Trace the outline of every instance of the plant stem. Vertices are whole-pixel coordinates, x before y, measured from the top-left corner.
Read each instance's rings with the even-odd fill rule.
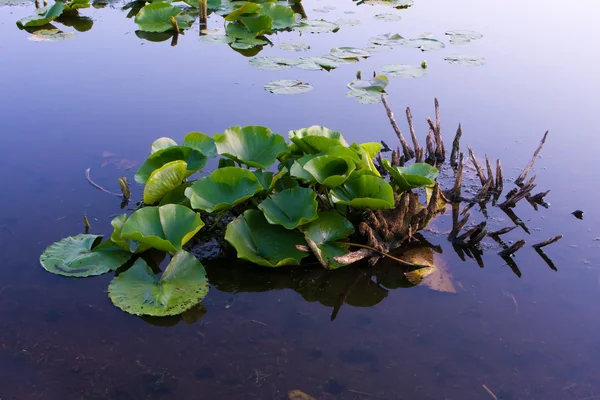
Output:
[[[211,227],[207,232],[208,233],[212,232],[223,218],[226,212],[221,212],[218,216],[217,220],[215,221]]]
[[[426,267],[425,265],[421,265],[412,263],[409,262],[390,255],[390,254],[381,251],[373,247],[366,245],[356,243],[348,242],[339,242],[350,246],[351,246],[363,248],[376,252],[383,256],[391,259],[403,265],[411,267],[415,267],[419,268]]]

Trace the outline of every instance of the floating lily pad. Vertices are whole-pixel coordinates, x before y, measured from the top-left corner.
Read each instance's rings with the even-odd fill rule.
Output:
[[[317,63],[311,58],[301,58],[296,61],[296,62],[294,66],[301,69],[311,71],[319,71],[324,69],[324,67]]]
[[[170,253],[174,253],[181,250],[183,245],[189,241],[204,225],[198,214],[186,207],[179,205],[169,204],[158,207],[145,207],[134,212],[125,222],[122,227],[121,236],[124,239],[134,240],[140,243],[145,244],[159,250],[166,251]]]
[[[450,44],[465,44],[483,37],[483,34],[475,31],[469,30],[457,30],[453,31],[449,31],[444,34],[450,36]]]
[[[146,183],[143,194],[143,199],[145,204],[151,204],[159,201],[169,192],[182,184],[182,182],[185,178],[187,165],[184,161],[178,160],[166,164],[152,173]]]
[[[201,132],[189,132],[184,138],[183,146],[191,147],[200,151],[208,158],[213,158],[217,156],[217,152],[215,143],[212,137]]]
[[[20,28],[26,28],[33,27],[42,26],[46,25],[60,16],[64,11],[66,6],[64,2],[58,1],[51,6],[37,11],[37,15],[27,17],[17,21],[17,26]]]
[[[152,173],[153,172],[169,162],[181,160],[186,162],[187,165],[186,178],[199,170],[206,165],[207,157],[200,151],[194,148],[187,146],[171,146],[155,152],[151,154],[141,167],[137,171],[134,177],[136,182],[142,184],[146,183]]]
[[[297,130],[290,131],[288,134],[289,139],[305,153],[314,154],[325,152],[329,148],[335,146],[348,146],[348,144],[345,140],[340,132],[334,131],[322,126],[314,126]]]
[[[386,22],[396,22],[401,20],[403,18],[399,15],[390,13],[380,13],[382,14],[377,14],[373,17],[377,20],[383,21]]]
[[[269,223],[282,226],[290,230],[314,220],[317,218],[317,210],[318,204],[316,200],[316,194],[311,188],[296,187],[275,193],[266,198],[258,207],[263,212],[265,217]]]
[[[282,70],[289,69],[295,64],[295,60],[278,57],[256,57],[249,60],[249,64],[257,68],[267,70]]]
[[[52,273],[72,277],[83,277],[103,274],[109,271],[115,270],[124,264],[131,257],[131,253],[109,243],[105,246],[97,247],[103,237],[98,235],[82,234],[75,236],[66,238],[49,246],[40,257],[40,263],[46,270]]]
[[[387,75],[392,77],[409,78],[416,78],[421,77],[427,74],[427,69],[419,65],[396,64],[392,64],[381,67],[381,72]]]
[[[400,257],[401,259],[414,264],[421,265],[425,267],[404,273],[407,279],[412,285],[421,285],[437,291],[449,293],[457,293],[452,280],[452,275],[448,270],[446,266],[442,260],[436,258],[433,249],[429,247],[420,247],[411,249],[405,250]]]
[[[400,191],[404,191],[421,187],[433,186],[435,183],[435,179],[438,175],[438,169],[426,163],[414,163],[407,167],[399,167],[391,165],[388,160],[383,160],[383,166],[390,174],[393,180],[398,186]]]
[[[163,32],[174,29],[170,19],[171,17],[175,18],[181,14],[182,10],[167,3],[163,2],[158,2],[154,3],[148,4],[141,8],[134,20],[141,30],[148,32]]]
[[[330,54],[334,57],[341,59],[350,59],[367,58],[371,56],[371,53],[365,50],[353,47],[340,47],[331,49]]]
[[[293,30],[300,32],[309,33],[319,33],[336,32],[339,30],[339,26],[337,24],[323,20],[299,20],[293,25]]]
[[[399,9],[404,9],[410,7],[414,4],[414,0],[366,0],[365,3],[366,4],[391,7]]]
[[[309,44],[305,43],[296,42],[293,42],[289,43],[280,43],[279,46],[282,50],[300,52],[308,51],[311,47]]]
[[[273,164],[279,155],[288,151],[287,146],[283,137],[274,133],[270,129],[260,126],[247,126],[245,127],[235,126],[227,129],[223,134],[215,134],[213,137],[219,154],[230,158],[238,162],[254,168],[267,169]]]
[[[405,44],[406,40],[405,38],[398,34],[387,33],[369,38],[369,41],[374,44],[382,46],[392,47],[397,45],[401,45]]]
[[[261,193],[271,193],[274,189],[278,181],[285,176],[288,172],[287,168],[283,168],[282,170],[277,173],[272,172],[268,171],[257,170],[252,172],[257,178],[260,184],[264,190],[261,191]]]
[[[480,66],[486,64],[486,59],[482,57],[477,56],[463,55],[449,55],[443,59],[455,65],[466,66]]]
[[[291,28],[295,22],[294,15],[294,11],[289,7],[279,4],[268,2],[263,2],[260,7],[259,13],[271,17],[273,20],[271,28],[278,30]]]
[[[349,91],[347,92],[346,96],[355,98],[359,103],[366,104],[373,104],[381,102],[381,94],[389,83],[388,78],[384,75],[379,75],[369,80],[364,80],[358,79],[348,84]]]
[[[204,266],[190,253],[183,251],[176,253],[159,280],[143,259],[138,259],[133,266],[113,279],[108,288],[109,297],[115,306],[131,314],[138,315],[164,316],[177,315],[195,306],[208,294],[209,286]]]
[[[356,19],[339,19],[334,22],[339,26],[353,26],[360,25],[361,23],[361,21]]]
[[[298,80],[277,80],[269,83],[264,86],[265,90],[269,91],[270,93],[277,94],[282,94],[286,95],[293,94],[300,94],[308,92],[314,88],[310,84],[302,82]]]
[[[329,188],[334,188],[339,186],[344,183],[355,169],[355,165],[351,160],[344,158],[331,155],[324,155],[322,156],[314,157],[302,167],[308,172],[321,184]]]
[[[314,63],[318,65],[324,69],[329,70],[337,68],[345,61],[331,56],[314,56],[307,59]],[[302,68],[300,65],[296,65],[297,67]]]
[[[224,167],[214,171],[208,176],[202,178],[195,182],[192,186],[185,190],[185,194],[191,201],[192,208],[209,212],[219,212],[228,210],[254,196],[258,191],[263,189],[256,176],[249,170],[237,167]]]
[[[228,224],[224,238],[236,249],[238,257],[256,264],[269,267],[300,264],[301,260],[309,254],[298,250],[297,246],[306,246],[304,236],[296,230],[288,230],[282,226],[270,224],[261,211],[251,209]]]
[[[335,269],[344,265],[338,262],[333,258],[343,256],[349,252],[348,245],[337,241],[346,239],[354,232],[354,228],[351,222],[338,213],[332,212],[320,212],[316,220],[308,224],[301,227],[309,246],[317,258],[324,267],[328,269]]]
[[[410,39],[401,44],[408,47],[417,48],[424,52],[427,51],[441,50],[441,49],[445,48],[445,44],[439,40],[427,37],[419,37],[421,38]]]
[[[50,41],[48,42],[68,40],[73,38],[77,36],[76,33],[70,32],[64,32],[58,29],[39,29],[32,33],[32,35],[28,37],[28,40],[39,42]]]
[[[366,174],[356,174],[357,178],[351,177],[342,186],[332,189],[331,193],[334,202],[359,209],[384,209],[393,208],[395,204],[393,190],[389,183],[379,177]]]
[[[316,181],[312,174],[304,169],[304,165],[316,156],[312,154],[308,154],[294,161],[290,169],[290,176],[300,180],[307,184],[311,185],[317,182]]]

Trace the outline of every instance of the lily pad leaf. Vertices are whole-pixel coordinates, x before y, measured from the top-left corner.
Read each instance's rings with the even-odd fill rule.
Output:
[[[275,80],[265,85],[264,88],[271,93],[276,94],[283,94],[287,95],[292,94],[300,94],[308,92],[314,88],[310,84],[302,82],[298,80]]]
[[[270,224],[261,211],[250,209],[228,224],[224,238],[236,249],[238,257],[256,264],[269,267],[277,267],[287,265],[298,265],[304,257],[308,256],[308,253],[298,250],[297,246],[306,246],[304,236],[296,230],[288,230],[282,226]]]
[[[206,165],[207,157],[200,151],[194,148],[187,146],[171,146],[157,151],[150,155],[141,167],[137,171],[134,178],[137,183],[143,184],[147,182],[153,172],[169,162],[181,160],[186,162],[187,166],[185,177],[189,176],[196,172]]]
[[[365,50],[353,47],[340,47],[331,49],[330,54],[334,57],[342,59],[358,59],[359,57],[366,58],[370,57],[372,54]]]
[[[356,19],[339,19],[334,22],[339,26],[353,26],[360,25],[361,23],[361,21]]]
[[[333,202],[359,209],[384,209],[393,208],[395,205],[393,190],[389,183],[379,177],[368,174],[356,174],[352,176],[341,186],[333,189],[331,191]]]
[[[17,23],[18,28],[24,28],[42,26],[46,25],[60,16],[64,11],[66,6],[64,2],[58,1],[56,3],[44,10],[40,10],[37,15],[32,16],[21,19]]]
[[[272,18],[272,23],[271,27],[276,30],[287,29],[292,27],[295,21],[294,15],[294,11],[289,7],[283,5],[277,4],[270,2],[264,2],[261,6],[259,12],[260,14],[268,16]]]
[[[187,171],[187,165],[184,161],[178,160],[165,164],[160,168],[152,172],[144,187],[143,198],[145,204],[151,204],[160,201],[166,194],[182,184]]]
[[[244,2],[240,7],[235,9],[224,18],[227,21],[235,21],[239,19],[242,15],[247,14],[252,14],[257,12],[261,7],[261,5],[251,2]]]
[[[236,39],[237,38],[227,35],[209,34],[211,35],[204,35],[200,36],[200,41],[208,44],[228,44],[233,43]]]
[[[151,154],[169,147],[177,146],[177,144],[173,139],[166,137],[161,137],[153,142],[151,148]]]
[[[263,188],[256,176],[249,170],[237,167],[224,167],[213,171],[209,176],[201,178],[190,187],[185,190],[185,195],[190,199],[192,208],[213,213],[228,210],[252,197]]]
[[[391,165],[388,160],[383,160],[383,166],[389,173],[395,183],[397,184],[400,191],[404,191],[421,187],[432,187],[435,183],[435,179],[438,175],[438,169],[426,163],[414,163],[407,167],[399,167]]]
[[[193,184],[190,182],[185,182],[177,187],[166,194],[164,196],[159,202],[159,206],[170,204],[177,204],[185,206],[189,208],[193,208],[191,206],[190,199],[185,196],[185,190]]]
[[[376,14],[374,17],[375,19],[386,22],[396,22],[401,20],[402,18],[400,15],[388,13],[382,13],[380,14]]]
[[[324,267],[328,269],[335,269],[344,265],[334,259],[350,252],[347,244],[336,242],[345,239],[354,233],[354,228],[351,222],[341,215],[335,212],[320,212],[316,220],[308,224],[301,227],[309,246],[317,258]]]
[[[443,59],[453,64],[463,66],[480,66],[486,64],[486,59],[482,57],[477,56],[463,55],[449,55]]]
[[[213,158],[217,156],[217,152],[215,144],[213,138],[201,132],[189,132],[184,138],[183,145],[194,148],[202,152],[205,156],[209,158]]]
[[[87,234],[81,234],[76,236],[66,238],[49,246],[40,257],[40,264],[49,272],[60,275],[72,277],[83,277],[103,274],[109,271],[115,270],[129,260],[131,253],[120,248],[110,242],[106,245],[100,248],[98,246],[102,236]]]
[[[70,32],[64,32],[58,29],[55,28],[51,29],[39,29],[34,31],[28,38],[28,40],[36,42],[50,42],[68,40],[73,38],[77,36],[76,33]]]
[[[311,173],[304,169],[304,165],[316,156],[312,154],[308,154],[294,161],[290,169],[290,176],[294,178],[298,179],[310,185],[311,185],[317,182]]]
[[[365,3],[368,4],[372,5],[392,7],[398,9],[405,9],[410,7],[415,4],[413,0],[366,0]]]
[[[293,30],[303,33],[319,33],[336,32],[339,30],[339,26],[337,24],[323,20],[299,20],[292,26]]]
[[[156,2],[154,3],[148,4],[141,8],[134,20],[137,25],[139,26],[142,31],[151,32],[163,32],[174,29],[170,19],[172,17],[174,18],[181,14],[182,10],[165,2]]]
[[[318,63],[317,63],[311,58],[304,57],[297,60],[294,66],[297,68],[310,71],[319,71],[324,69],[325,68]]]
[[[260,184],[264,189],[261,193],[271,193],[274,189],[278,181],[285,176],[288,172],[287,168],[283,168],[282,170],[275,174],[275,173],[268,171],[257,170],[252,172],[257,178]]]
[[[365,143],[358,145],[354,143],[351,147],[353,149],[358,153],[360,157],[360,161],[357,165],[357,171],[364,173],[368,172],[372,175],[377,176],[381,176],[379,172],[375,166],[373,160],[381,148],[381,145],[378,143]]]
[[[389,83],[388,78],[384,75],[379,75],[369,80],[363,80],[359,79],[349,83],[347,88],[351,89],[347,92],[346,96],[355,98],[359,103],[366,104],[375,104],[381,102],[381,93],[383,93],[385,88]]]
[[[288,148],[283,137],[262,126],[247,126],[245,127],[235,126],[227,129],[223,134],[215,134],[213,137],[219,154],[230,158],[251,167],[263,169],[268,169],[275,161],[279,155],[288,152]]]
[[[189,241],[204,225],[204,224],[197,213],[184,206],[173,204],[170,204],[158,207],[145,207],[134,212],[125,222],[122,228],[121,235],[122,239],[127,239],[134,240],[140,243],[145,244],[159,250],[166,251],[173,254],[181,250],[183,245]]]
[[[405,45],[404,46],[417,48],[424,52],[425,51],[440,50],[445,48],[445,44],[437,39],[425,37],[420,37],[422,38],[417,38],[408,40],[401,44]]]
[[[328,148],[335,146],[348,146],[348,144],[345,140],[340,132],[334,131],[322,126],[315,126],[304,128],[297,130],[290,131],[288,134],[289,139],[304,152],[310,154],[314,154],[326,152]]]
[[[126,271],[120,274],[112,280],[108,288],[109,296],[115,306],[131,314],[138,315],[166,316],[179,314],[195,306],[208,294],[209,286],[205,269],[201,262],[188,252],[181,251],[174,256],[159,280],[143,259],[139,259]]]
[[[295,64],[295,60],[278,57],[254,57],[249,60],[250,65],[260,69],[269,70],[283,70],[291,68]]]
[[[404,44],[407,41],[401,35],[397,34],[388,33],[369,38],[370,42],[376,45],[383,46],[387,46],[391,47]]]
[[[421,77],[427,74],[427,69],[419,65],[395,64],[391,64],[382,67],[381,72],[387,75],[392,77],[409,78],[416,78]]]
[[[300,52],[302,52],[310,50],[311,46],[309,44],[297,42],[293,42],[289,43],[280,43],[279,46],[282,50]]]
[[[308,172],[321,184],[329,188],[334,188],[339,186],[344,183],[355,169],[355,165],[350,159],[329,155],[325,155],[321,156],[315,157],[306,163],[303,167]]]
[[[314,220],[317,218],[317,210],[318,204],[316,200],[316,194],[311,188],[296,187],[275,193],[266,198],[258,207],[263,213],[268,222],[275,225],[280,225],[290,230]]]
[[[453,31],[449,31],[444,34],[450,36],[450,44],[465,44],[483,37],[483,34],[475,31],[469,30],[457,30]]]

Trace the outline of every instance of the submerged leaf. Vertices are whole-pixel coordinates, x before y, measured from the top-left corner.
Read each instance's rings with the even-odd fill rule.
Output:
[[[269,223],[282,226],[290,230],[314,220],[317,218],[317,210],[318,204],[316,200],[316,194],[311,188],[295,187],[296,188],[287,189],[273,194],[266,198],[258,207],[263,213]]]
[[[306,241],[313,252],[322,265],[328,269],[335,269],[344,265],[334,259],[349,253],[348,245],[336,242],[348,237],[354,232],[354,228],[351,222],[341,215],[334,212],[320,212],[316,220],[300,228],[304,233]]]
[[[308,92],[314,88],[310,84],[306,83],[296,80],[275,80],[265,85],[264,88],[271,93],[276,94],[300,94]]]
[[[205,269],[199,260],[189,253],[181,250],[174,256],[159,280],[143,259],[138,259],[133,266],[113,279],[108,288],[109,296],[114,305],[126,312],[137,315],[166,316],[179,314],[195,306],[207,295],[209,287]]]
[[[48,42],[68,40],[73,38],[77,36],[76,33],[70,32],[64,32],[58,29],[39,29],[32,33],[32,35],[28,37],[28,40],[39,42],[50,41]]]
[[[300,264],[302,259],[309,254],[298,250],[297,246],[305,246],[306,243],[302,234],[295,230],[288,230],[279,225],[273,225],[268,222],[263,213],[258,210],[250,209],[228,224],[224,238],[236,249],[238,257],[256,264],[271,267]]]
[[[219,154],[230,158],[238,162],[254,168],[267,169],[273,164],[279,155],[288,152],[287,146],[283,137],[274,133],[268,128],[260,126],[235,126],[227,129],[223,134],[215,134],[213,137]]]
[[[76,236],[66,238],[49,246],[40,257],[40,264],[49,272],[65,276],[76,277],[83,277],[103,274],[109,271],[115,270],[124,264],[131,257],[131,253],[109,243],[101,247],[96,246],[101,240],[102,236],[86,234],[81,234]]]

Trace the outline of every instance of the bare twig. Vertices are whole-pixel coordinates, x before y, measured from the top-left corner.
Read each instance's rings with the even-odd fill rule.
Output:
[[[515,182],[515,184],[520,185],[524,180],[529,172],[530,172],[534,165],[536,160],[544,145],[549,131],[546,131],[540,143],[540,144],[534,153],[532,160],[529,163],[524,171],[519,176]]]
[[[406,114],[413,144],[416,158],[417,158],[416,162],[422,162],[423,150],[420,146],[417,138],[416,135],[414,127],[412,114],[410,109],[411,108],[407,107],[406,112]],[[419,158],[419,153],[421,156],[420,160]]]
[[[387,114],[391,124],[402,146],[404,156],[407,161],[415,157],[415,153],[405,139],[396,121],[393,113],[387,100],[385,93],[382,93],[381,98]]]
[[[484,173],[475,156],[471,147],[469,145],[468,149],[472,162],[476,170],[482,186],[486,184],[487,180]]]
[[[496,170],[496,179],[495,186],[494,191],[495,189],[495,194],[494,198],[497,200],[501,194],[503,190],[503,177],[502,166],[500,160],[501,159],[497,159]]]
[[[123,197],[123,195],[121,194],[115,193],[108,190],[102,187],[91,180],[90,173],[90,168],[87,168],[85,172],[85,174],[86,178],[91,185],[100,190],[106,193],[119,197]]]
[[[507,227],[489,233],[490,236],[494,236],[498,237],[504,234],[508,233],[517,228],[516,224],[515,226]]]

